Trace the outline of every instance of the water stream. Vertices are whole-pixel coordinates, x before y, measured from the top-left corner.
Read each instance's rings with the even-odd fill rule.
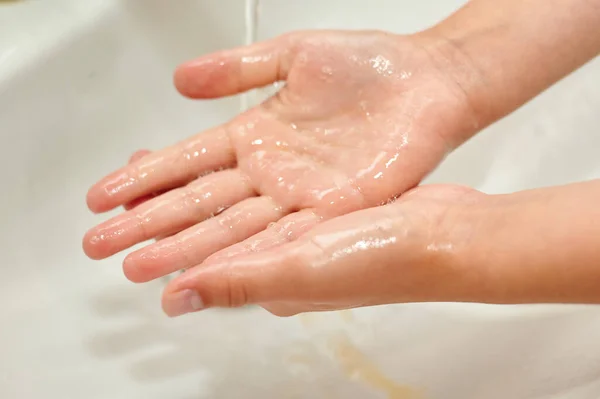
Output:
[[[249,45],[253,43],[257,40],[257,33],[259,14],[260,0],[245,0],[245,34],[244,41],[245,45]],[[241,111],[244,111],[255,104],[256,91],[252,90],[241,95]]]

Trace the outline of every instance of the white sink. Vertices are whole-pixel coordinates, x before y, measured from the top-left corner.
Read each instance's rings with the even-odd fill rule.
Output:
[[[156,399],[251,398],[532,399],[600,397],[600,309],[595,307],[506,307],[448,304],[391,306],[280,319],[258,309],[211,311],[172,320],[162,315],[159,302],[163,281],[135,286],[121,275],[121,255],[102,262],[89,261],[79,248],[84,231],[102,219],[86,211],[85,191],[97,178],[124,163],[133,151],[140,148],[156,149],[228,119],[239,110],[239,97],[209,102],[193,102],[179,97],[171,85],[171,72],[179,62],[207,52],[244,43],[244,3],[240,0],[171,1],[161,0],[32,0],[0,5],[0,133],[4,143],[0,148],[1,176],[0,239],[4,255],[0,271],[0,399],[58,398]],[[598,124],[600,63],[596,60],[457,151],[429,180],[468,184],[490,192],[502,192],[600,177]],[[357,0],[263,1],[258,36],[262,39],[288,30],[313,27],[376,28],[408,32],[428,26],[460,5],[462,1]]]

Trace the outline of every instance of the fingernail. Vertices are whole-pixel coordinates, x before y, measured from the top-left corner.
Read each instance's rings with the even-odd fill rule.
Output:
[[[189,289],[187,289],[182,291],[174,293],[165,298],[163,304],[163,308],[166,314],[171,317],[179,316],[188,313],[197,311],[203,309],[204,305],[202,299],[196,291]]]

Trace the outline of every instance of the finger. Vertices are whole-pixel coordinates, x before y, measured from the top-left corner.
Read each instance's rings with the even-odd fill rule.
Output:
[[[266,229],[239,243],[226,248],[212,255],[206,259],[205,264],[209,264],[212,262],[217,262],[221,259],[236,256],[241,256],[257,252],[265,251],[275,247],[295,240],[318,224],[323,221],[323,217],[317,215],[313,209],[305,209],[286,216],[278,221],[269,224]]]
[[[134,208],[139,205],[156,196],[155,194],[152,194],[137,198],[128,203],[124,205],[125,210],[129,210]],[[149,150],[137,150],[130,158],[127,164],[131,164],[139,160],[145,156],[151,153]]]
[[[195,60],[183,64],[175,71],[174,84],[181,94],[191,98],[213,98],[236,94],[286,79],[290,64],[293,58],[293,51],[297,35],[288,34],[277,38],[204,56]]]
[[[288,303],[297,304],[298,308],[333,309],[388,303],[404,295],[403,289],[407,289],[418,280],[405,269],[400,273],[398,268],[405,263],[410,264],[421,245],[407,244],[413,240],[398,224],[402,222],[402,216],[391,212],[391,206],[374,208],[357,212],[322,223],[295,241],[261,252],[221,259],[195,267],[170,282],[163,295],[163,308],[167,314],[173,316],[210,307],[236,307],[249,304]]]
[[[298,244],[294,242],[287,245],[286,251],[277,250],[246,256],[226,259],[222,262],[190,269],[170,282],[163,293],[162,304],[164,312],[172,317],[213,307],[240,307],[248,304],[275,301],[279,298],[299,296],[298,287],[306,287],[307,282],[299,280],[303,276],[298,270],[302,263],[294,263],[292,253],[296,254],[297,259],[301,259],[299,251],[288,248]]]
[[[264,229],[268,224],[285,216],[284,210],[268,197],[253,197],[245,200],[233,206],[222,213],[176,235],[150,245],[127,256],[123,266],[126,277],[135,282],[143,282],[157,278],[181,269],[185,269],[199,264],[215,252],[241,241]]]
[[[228,136],[225,125],[211,130],[193,137],[168,148],[148,154],[135,162],[124,167],[103,178],[90,189],[87,196],[88,207],[95,212],[103,212],[125,204],[133,200],[158,191],[170,189],[187,183],[202,174],[210,171],[235,165],[235,155]]]
[[[84,250],[87,255],[95,259],[105,258],[138,243],[175,231],[180,231],[206,219],[219,212],[225,207],[230,206],[254,195],[254,191],[246,177],[237,168],[211,174],[196,180],[184,187],[170,191],[118,216],[111,219],[90,230],[84,238]]]

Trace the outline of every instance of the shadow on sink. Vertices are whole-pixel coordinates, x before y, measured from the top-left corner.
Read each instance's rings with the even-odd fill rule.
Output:
[[[115,326],[109,331],[98,332],[85,342],[87,348],[96,358],[127,364],[125,371],[133,381],[146,384],[155,383],[191,374],[198,374],[200,383],[195,398],[289,397],[294,398],[334,397],[357,398],[370,397],[368,386],[356,386],[348,382],[348,375],[344,375],[344,366],[332,353],[338,346],[332,348],[332,337],[330,333],[293,337],[282,343],[281,336],[289,333],[290,326],[299,323],[299,318],[277,319],[256,308],[232,310],[215,310],[170,320],[160,313],[157,302],[162,285],[158,283],[134,289],[130,286],[115,287],[96,297],[91,304],[92,311],[103,319],[110,319]],[[330,314],[342,323],[349,323],[349,317]],[[394,396],[400,399],[414,399],[410,396]],[[350,341],[343,337],[345,345]],[[306,328],[312,323],[304,322]],[[342,332],[338,328],[337,337]]]
[[[351,311],[311,314],[282,319],[274,317],[256,307],[232,310],[213,310],[171,320],[159,312],[157,301],[163,282],[157,281],[135,289],[131,286],[118,286],[95,297],[91,304],[92,312],[111,324],[113,329],[95,334],[86,341],[86,348],[97,358],[125,365],[124,370],[133,381],[145,384],[158,383],[191,374],[198,375],[198,393],[182,398],[232,398],[255,397],[302,398],[353,398],[386,397],[394,399],[422,399],[417,390],[392,380],[369,359],[350,339],[349,330],[353,327],[369,331],[373,327],[355,319]]]

